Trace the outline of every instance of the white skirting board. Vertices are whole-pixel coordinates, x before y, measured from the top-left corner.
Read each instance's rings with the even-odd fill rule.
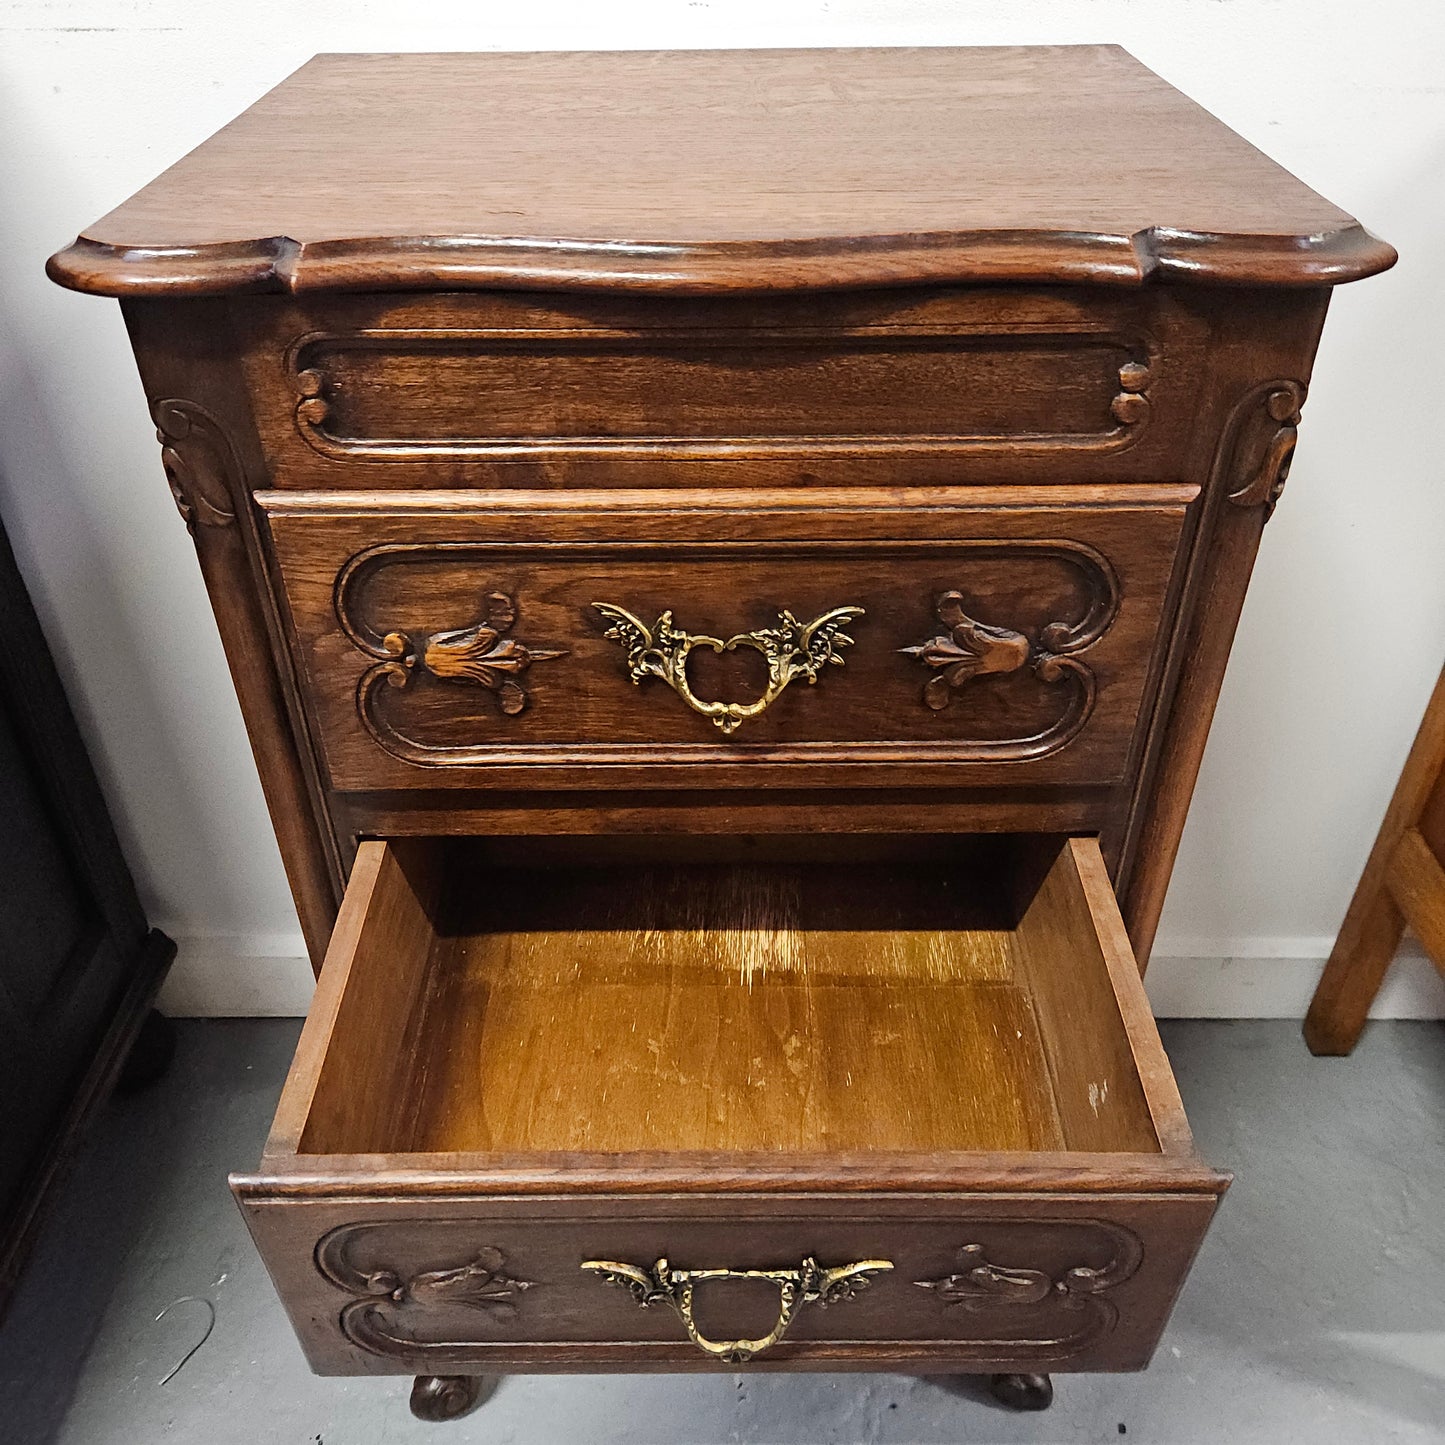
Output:
[[[1145,979],[1156,1016],[1163,1018],[1303,1018],[1333,940],[1325,938],[1185,939],[1162,939]],[[158,999],[161,1011],[176,1017],[291,1017],[305,1015],[314,983],[299,934],[200,936],[173,933],[179,953]],[[1407,941],[1371,1011],[1374,1018],[1445,1018],[1445,984],[1415,944]]]

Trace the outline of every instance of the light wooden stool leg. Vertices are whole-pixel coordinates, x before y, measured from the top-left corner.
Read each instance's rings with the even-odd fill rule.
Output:
[[[1439,862],[1417,827],[1445,772],[1445,676],[1442,672],[1305,1020],[1303,1036],[1314,1054],[1347,1054],[1353,1049],[1391,960],[1398,948],[1407,920],[1416,928],[1437,966],[1445,970],[1445,892],[1437,886],[1442,877]]]

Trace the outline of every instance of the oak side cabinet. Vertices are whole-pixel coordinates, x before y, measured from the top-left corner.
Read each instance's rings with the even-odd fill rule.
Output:
[[[1284,482],[1331,287],[1388,268],[1395,253],[1117,48],[319,56],[51,261],[57,282],[122,300],[169,479],[208,585],[320,983],[260,1166],[231,1182],[314,1369],[414,1375],[413,1408],[432,1419],[462,1412],[496,1371],[866,1370],[988,1373],[1007,1402],[1046,1404],[1050,1371],[1142,1368],[1155,1346],[1228,1178],[1199,1159],[1140,983],[1257,544]]]

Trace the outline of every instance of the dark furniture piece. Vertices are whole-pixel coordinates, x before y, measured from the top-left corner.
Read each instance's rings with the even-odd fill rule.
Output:
[[[991,1372],[1009,1402],[1045,1404],[1048,1370],[1144,1366],[1228,1179],[1198,1159],[1140,983],[1256,548],[1285,478],[1331,286],[1387,268],[1395,253],[1114,47],[1052,49],[319,57],[51,261],[60,283],[121,298],[178,504],[194,534],[321,982],[259,1171],[232,1183],[311,1362],[322,1373],[415,1372],[414,1408],[436,1418],[467,1408],[490,1370],[842,1369]]]
[[[1438,971],[1445,977],[1445,675],[1442,671],[1431,698],[1305,1020],[1304,1035],[1311,1052],[1320,1055],[1350,1054],[1360,1037],[1371,1005],[1409,925]]]
[[[0,1061],[0,1311],[4,1308],[43,1215],[45,1202],[88,1121],[143,1036],[136,1074],[156,1072],[168,1057],[169,1028],[150,1005],[176,949],[165,935],[147,926],[100,791],[7,539],[0,534],[0,766]]]

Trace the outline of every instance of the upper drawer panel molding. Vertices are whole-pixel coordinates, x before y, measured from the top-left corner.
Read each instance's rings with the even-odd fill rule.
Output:
[[[355,486],[361,467],[375,487],[463,484],[676,485],[665,469],[702,461],[720,484],[890,481],[889,464],[908,463],[910,481],[946,483],[1027,471],[1031,480],[1151,479],[1179,474],[1204,371],[1207,313],[1161,295],[1088,298],[1072,292],[944,292],[634,306],[615,301],[566,304],[544,297],[329,298],[325,303],[250,301],[235,308],[247,342],[247,374],[276,486]]]
[[[304,441],[329,459],[387,461],[488,459],[538,447],[585,454],[665,453],[678,458],[748,453],[803,458],[875,448],[1115,452],[1132,445],[1149,425],[1153,348],[1147,339],[1097,330],[1009,329],[973,332],[925,324],[884,324],[843,329],[800,327],[659,330],[647,335],[624,329],[383,329],[305,336],[289,350],[288,375],[296,394],[295,423]]]

